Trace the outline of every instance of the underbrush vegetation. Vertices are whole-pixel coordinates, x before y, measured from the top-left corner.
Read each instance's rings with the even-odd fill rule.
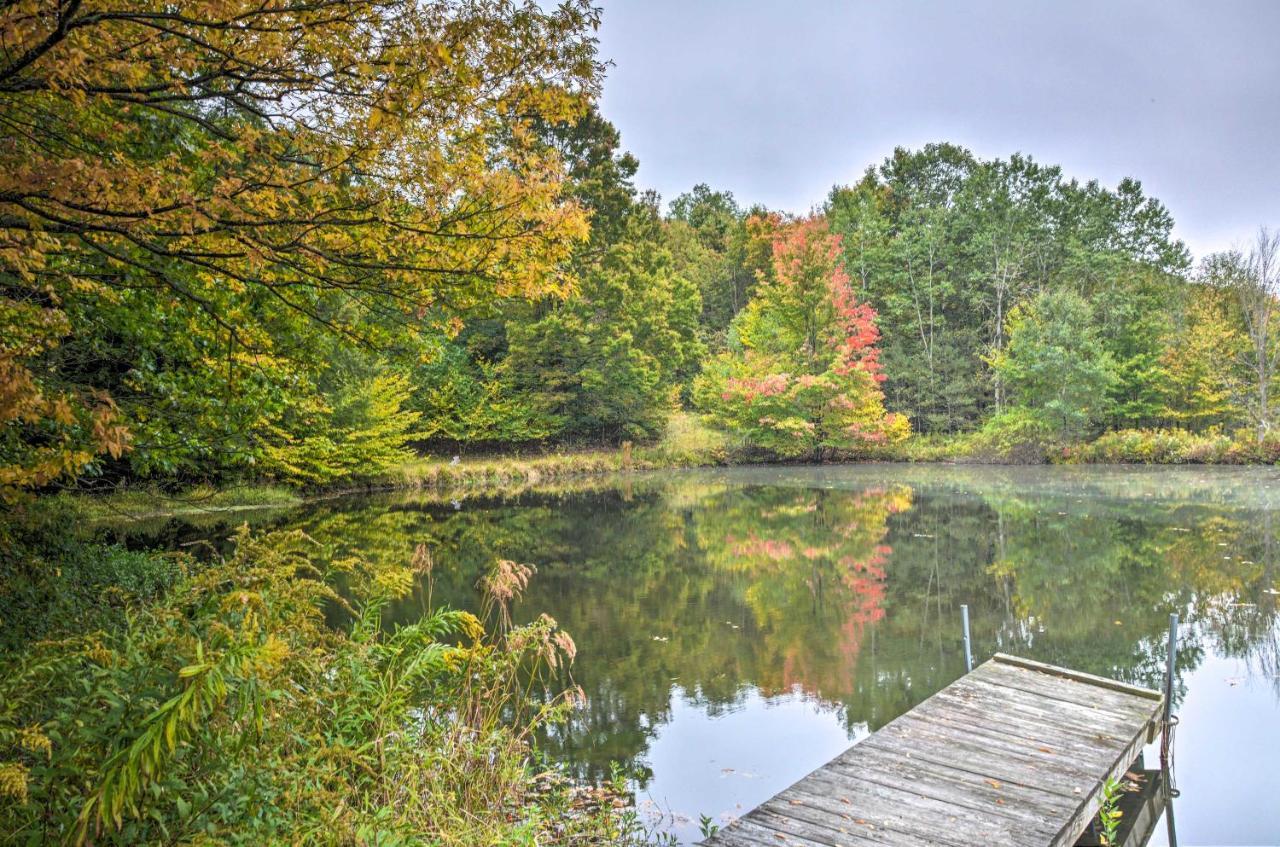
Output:
[[[870,454],[866,457],[890,461],[1022,464],[1275,464],[1280,462],[1280,437],[1269,437],[1259,442],[1254,432],[1243,430],[1230,434],[1219,432],[1196,433],[1174,429],[1128,429],[1105,432],[1091,440],[1069,441],[1056,436],[1034,417],[1016,409],[995,417],[978,431],[965,434],[913,437],[904,443]]]
[[[231,554],[209,562],[86,547],[62,562],[80,587],[78,598],[40,608],[3,596],[5,628],[26,611],[41,609],[46,621],[37,641],[30,629],[0,651],[0,831],[14,844],[270,844],[275,843],[497,845],[643,843],[647,836],[634,817],[607,803],[576,811],[569,788],[536,791],[532,732],[543,724],[565,719],[582,695],[564,683],[575,649],[570,638],[546,615],[527,625],[513,625],[508,609],[531,575],[529,567],[501,561],[482,582],[482,614],[435,608],[415,624],[388,631],[380,620],[383,605],[430,577],[431,558],[422,547],[405,566],[375,568],[358,559],[336,559],[297,531],[256,537],[242,529]],[[51,589],[61,584],[56,563],[47,562]]]
[[[735,441],[725,434],[704,424],[698,415],[687,412],[677,412],[670,417],[662,438],[655,444],[637,452],[645,463],[660,467],[693,467],[726,464],[745,455],[745,449],[740,441]]]
[[[1253,431],[1241,430],[1232,435],[1216,432],[1199,434],[1181,430],[1130,430],[1109,431],[1090,442],[1065,448],[1062,452],[1062,461],[1072,463],[1225,464],[1274,464],[1280,461],[1280,434],[1259,440]]]
[[[1049,461],[1057,451],[1060,440],[1040,416],[1020,407],[1015,407],[991,418],[982,428],[958,439],[958,451],[960,456],[971,461],[1034,464]]]

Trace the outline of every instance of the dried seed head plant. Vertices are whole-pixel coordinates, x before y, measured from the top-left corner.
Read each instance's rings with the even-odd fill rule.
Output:
[[[522,594],[535,570],[534,566],[507,560],[499,560],[491,571],[480,578],[478,585],[482,592],[481,617],[486,620],[496,611],[498,618],[497,625],[500,632],[508,632],[512,626],[511,605]]]

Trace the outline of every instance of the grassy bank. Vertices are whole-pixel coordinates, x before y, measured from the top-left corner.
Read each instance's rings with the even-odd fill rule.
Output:
[[[243,484],[220,488],[205,485],[174,491],[155,486],[122,487],[100,492],[66,492],[53,499],[72,509],[86,522],[178,516],[217,515],[228,512],[293,507],[309,499],[372,491],[403,490],[460,491],[501,489],[506,491],[570,480],[625,472],[687,467],[703,467],[761,461],[763,457],[734,446],[726,437],[702,425],[692,414],[674,415],[662,440],[652,445],[469,457],[422,456],[389,471],[369,477],[342,480],[328,486],[305,489],[273,484]]]
[[[45,500],[74,511],[82,522],[92,524],[125,520],[140,520],[180,516],[188,519],[215,518],[238,512],[264,512],[295,507],[308,501],[350,494],[397,490],[420,490],[440,492],[488,491],[500,489],[507,493],[531,487],[633,470],[645,470],[670,466],[637,455],[628,462],[622,449],[551,453],[531,456],[504,456],[451,460],[429,457],[414,460],[383,474],[363,479],[342,480],[330,486],[303,489],[271,484],[242,484],[219,490],[210,486],[170,491],[157,487],[128,487],[93,493],[65,492]]]
[[[424,489],[459,489],[501,487],[532,484],[632,470],[643,470],[655,467],[652,463],[634,459],[628,463],[621,449],[570,451],[528,456],[507,456],[461,459],[457,461],[428,457],[415,460],[365,483],[363,488]]]
[[[915,436],[902,443],[871,452],[869,456],[889,461],[1026,464],[1103,464],[1224,465],[1275,464],[1280,461],[1280,437],[1272,437],[1259,441],[1253,431],[1195,433],[1176,429],[1129,429],[1105,432],[1089,440],[1065,442],[1047,438],[1024,437],[989,431],[952,435]]]
[[[680,413],[672,416],[662,438],[654,444],[583,450],[568,450],[532,455],[512,455],[450,459],[427,457],[416,460],[368,482],[369,487],[434,489],[441,490],[535,485],[580,477],[632,471],[725,465],[761,460],[762,456],[737,445],[724,435],[703,425],[694,414]]]
[[[702,424],[694,414],[681,413],[672,417],[662,439],[651,445],[474,457],[420,457],[383,474],[361,479],[349,479],[321,488],[301,489],[272,484],[251,484],[221,488],[201,486],[176,493],[149,487],[116,489],[104,494],[60,494],[88,521],[181,515],[185,516],[290,507],[317,497],[381,490],[477,491],[499,489],[508,491],[582,478],[635,471],[766,463],[776,460]],[[1280,461],[1280,436],[1259,442],[1253,433],[1194,433],[1183,430],[1124,430],[1105,433],[1089,441],[1068,444],[985,433],[915,435],[898,444],[870,447],[858,453],[828,457],[829,462],[880,461],[914,463],[1083,464],[1275,464]]]

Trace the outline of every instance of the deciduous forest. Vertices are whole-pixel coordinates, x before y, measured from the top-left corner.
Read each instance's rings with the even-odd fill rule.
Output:
[[[1019,152],[987,160],[949,142],[889,150],[862,174],[830,173],[831,191],[811,209],[770,209],[738,199],[733,186],[700,184],[663,199],[636,180],[639,163],[597,102],[607,71],[594,36],[602,13],[583,0],[551,5],[507,0],[200,0],[179,4],[19,0],[0,8],[0,483],[5,649],[0,697],[0,827],[19,843],[274,843],[531,843],[550,832],[613,844],[643,838],[634,821],[603,812],[563,822],[564,795],[530,795],[525,750],[534,729],[574,706],[575,692],[528,701],[524,684],[572,659],[575,643],[550,619],[515,627],[506,611],[531,575],[505,559],[485,579],[483,612],[438,611],[394,632],[380,625],[380,611],[433,566],[427,546],[375,565],[341,556],[298,533],[265,539],[245,533],[226,557],[155,555],[73,538],[79,508],[64,492],[213,490],[262,483],[300,492],[410,480],[417,466],[618,451],[613,467],[788,461],[919,460],[1242,463],[1280,460],[1280,232],[1241,233],[1240,250],[1195,258],[1174,235],[1174,215],[1134,177],[1106,186]]]
[[[1172,234],[1173,215],[1134,178],[1113,187],[1077,180],[1022,153],[988,162],[948,143],[896,150],[806,214],[739,205],[732,192],[699,185],[667,202],[634,184],[638,163],[592,100],[603,78],[590,36],[594,13],[578,8],[551,16],[514,9],[422,9],[383,21],[339,3],[297,16],[245,10],[240,17],[58,12],[63,28],[35,7],[6,12],[6,39],[27,39],[4,67],[3,304],[3,485],[9,490],[79,482],[269,479],[312,485],[387,471],[416,451],[443,453],[658,442],[674,412],[689,411],[768,457],[821,457],[905,439],[984,433],[1000,453],[1028,442],[1063,446],[1132,430],[1232,436],[1265,442],[1275,415],[1277,236],[1262,231],[1246,251],[1193,259]]]

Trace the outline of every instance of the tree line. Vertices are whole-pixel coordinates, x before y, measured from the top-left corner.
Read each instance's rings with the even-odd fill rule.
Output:
[[[533,4],[326,0],[272,5],[213,3],[101,13],[74,3],[15,4],[0,17],[7,47],[0,64],[0,485],[7,495],[73,480],[276,478],[315,485],[396,465],[415,447],[458,449],[657,440],[674,410],[691,409],[765,454],[822,456],[924,435],[993,430],[1075,440],[1110,429],[1163,427],[1268,433],[1275,422],[1277,236],[1262,232],[1252,250],[1211,256],[1195,269],[1166,208],[1127,178],[1114,188],[1074,180],[1024,155],[985,161],[950,143],[897,150],[851,185],[839,185],[807,216],[739,204],[731,192],[700,185],[666,203],[634,184],[638,163],[594,103],[603,78],[593,33],[599,12],[578,1],[548,12]]]
[[[577,198],[592,214],[591,240],[574,254],[574,294],[506,308],[452,338],[444,380],[459,392],[423,412],[433,431],[458,442],[521,441],[615,442],[658,438],[671,410],[685,407],[775,456],[807,455],[903,438],[907,430],[924,434],[1005,433],[1069,442],[1112,430],[1171,428],[1197,433],[1246,430],[1262,440],[1274,427],[1273,373],[1280,360],[1276,314],[1278,237],[1264,228],[1249,248],[1208,256],[1197,266],[1176,236],[1171,213],[1131,178],[1112,188],[1065,177],[1061,170],[1021,155],[986,161],[951,143],[896,150],[854,184],[835,186],[820,208],[803,217],[737,203],[732,193],[699,185],[666,204],[634,187],[635,159],[621,150],[617,133],[598,113],[582,124],[558,128],[575,139],[560,150],[592,152],[570,164]],[[496,396],[522,409],[500,429],[482,418]],[[830,384],[855,359],[862,382]]]

